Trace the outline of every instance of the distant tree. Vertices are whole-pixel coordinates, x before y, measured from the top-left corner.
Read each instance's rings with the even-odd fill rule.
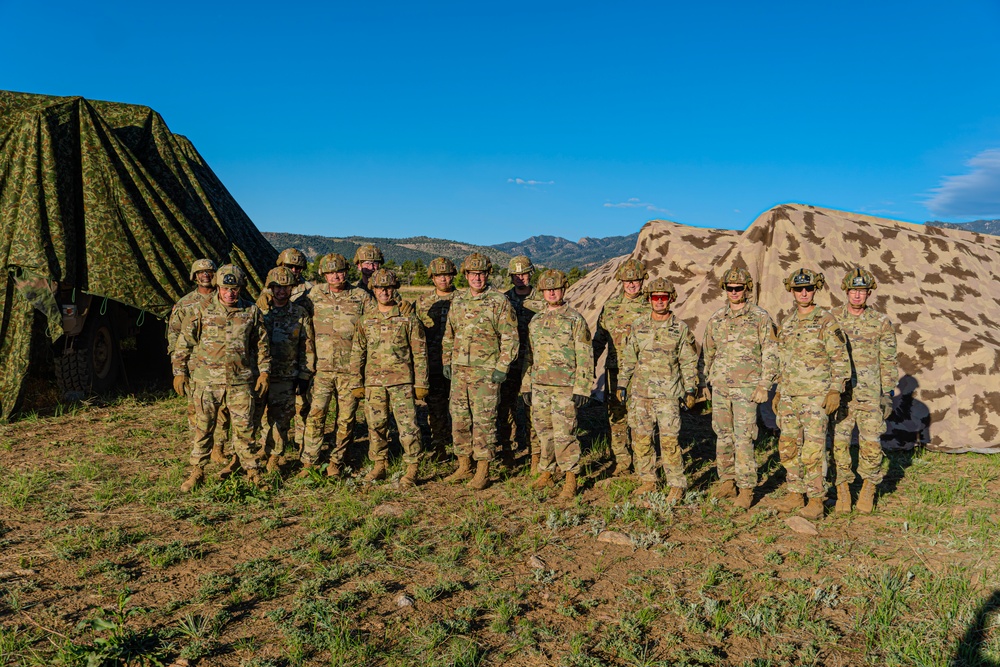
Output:
[[[430,285],[433,283],[427,274],[427,269],[423,261],[418,259],[414,264],[414,269],[410,284],[417,286],[423,286]]]
[[[571,285],[575,283],[584,277],[588,272],[577,267],[572,267],[567,273],[567,282]]]

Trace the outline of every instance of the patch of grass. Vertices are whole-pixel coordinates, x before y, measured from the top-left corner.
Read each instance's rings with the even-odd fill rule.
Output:
[[[202,558],[203,554],[200,548],[187,545],[178,540],[165,544],[143,544],[136,547],[136,552],[147,558],[153,567],[164,568],[192,559]]]
[[[0,472],[0,504],[7,506],[22,512],[29,504],[41,502],[41,497],[52,481],[51,474],[43,470],[32,470],[24,472],[18,470],[3,468]]]

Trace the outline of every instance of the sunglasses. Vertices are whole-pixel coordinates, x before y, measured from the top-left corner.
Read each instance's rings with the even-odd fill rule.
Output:
[[[668,296],[670,295],[651,295],[650,298],[651,301],[668,301],[670,297]]]
[[[811,292],[815,291],[815,286],[804,286],[802,287],[793,287],[793,292]]]
[[[746,289],[744,285],[733,286],[727,285],[725,288],[726,291],[736,293],[742,292]]]

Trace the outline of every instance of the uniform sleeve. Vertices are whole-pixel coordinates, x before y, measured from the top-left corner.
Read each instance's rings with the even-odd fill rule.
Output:
[[[168,353],[172,356],[175,349],[177,339],[181,332],[181,328],[183,323],[183,316],[182,309],[179,303],[173,306],[168,323],[167,330],[167,347]]]
[[[630,393],[634,390],[629,385],[631,378],[636,370],[638,362],[638,342],[636,338],[636,330],[633,326],[626,335],[622,342],[619,359],[618,374],[618,380],[617,384],[619,388],[624,388],[628,387]]]
[[[779,391],[783,380],[784,366],[784,356],[782,346],[783,326],[777,328],[776,353],[776,375],[774,381]]]
[[[831,364],[831,383],[827,391],[835,391],[842,394],[847,384],[851,377],[851,365],[846,343],[846,337],[839,323],[831,313],[823,331],[824,345]]]
[[[429,377],[426,336],[423,326],[419,318],[414,313],[410,318],[410,346],[413,360],[414,382],[414,386],[420,388],[429,388]]]
[[[173,376],[189,376],[189,361],[194,347],[198,341],[201,327],[201,312],[200,307],[183,319],[179,327],[179,332],[175,342],[175,346],[172,355]]]
[[[304,380],[309,380],[315,375],[316,371],[317,358],[315,344],[315,331],[311,315],[307,313],[303,319],[303,333],[299,340],[298,361],[298,378]]]
[[[591,334],[584,318],[578,314],[575,320],[573,330],[573,338],[576,354],[576,373],[573,394],[590,397],[594,375],[594,361]]]
[[[505,297],[498,302],[495,327],[499,338],[499,352],[496,364],[496,370],[506,373],[517,355],[519,348],[519,337],[517,323],[510,301]]]
[[[711,377],[711,372],[717,350],[717,345],[715,341],[714,326],[716,320],[714,316],[708,321],[703,339],[703,371],[707,382]]]
[[[359,388],[364,386],[364,378],[367,355],[367,338],[364,330],[363,319],[360,319],[356,327],[352,342],[352,347],[350,359],[349,371],[352,389]]]
[[[430,305],[426,309],[422,300],[418,299],[416,303],[416,313],[419,318],[420,323],[428,330],[432,329],[435,324],[430,315]]]
[[[448,311],[442,341],[442,367],[451,367],[452,352],[454,345],[454,337],[453,316],[456,311],[454,301]]]
[[[683,324],[682,335],[678,352],[678,357],[685,393],[691,393],[696,392],[699,386],[698,371],[698,355],[695,338],[687,326]]]
[[[533,362],[533,352],[531,342],[531,338],[532,324],[536,321],[534,317],[528,326],[528,334],[524,351],[524,356],[522,360],[522,377],[520,393],[530,393],[532,390],[532,383],[531,378]]]
[[[253,322],[253,332],[256,338],[257,350],[257,365],[259,373],[266,373],[270,374],[271,356],[270,349],[270,337],[268,334],[261,311],[254,306],[250,306],[254,309]]]
[[[892,322],[886,317],[883,322],[883,330],[878,341],[879,351],[880,371],[882,392],[886,393],[894,389],[898,381],[897,345],[895,332]]]
[[[779,372],[779,361],[776,329],[773,320],[765,313],[760,322],[758,333],[761,349],[761,356],[762,370],[760,387],[768,389],[776,382]]]

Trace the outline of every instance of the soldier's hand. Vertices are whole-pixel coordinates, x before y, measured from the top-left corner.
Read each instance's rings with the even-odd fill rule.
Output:
[[[532,396],[531,392],[522,392],[520,395],[521,401],[527,406],[531,406]]]
[[[625,403],[626,401],[627,392],[625,387],[619,387],[616,391],[616,399],[621,403]]]
[[[307,395],[310,385],[310,381],[305,379],[298,379],[294,381],[296,395],[303,396]]]
[[[399,306],[400,311],[401,315],[408,316],[415,312],[415,307],[413,303],[406,300],[400,299]]]
[[[442,369],[442,373],[445,378],[450,381],[452,376],[452,370],[450,365],[444,365]]]
[[[507,377],[507,373],[497,370],[493,370],[491,377],[491,382],[496,384],[500,384],[504,382]]]
[[[712,400],[712,392],[710,387],[706,385],[702,390],[702,397],[706,402]]]
[[[841,393],[835,390],[830,390],[826,396],[823,403],[823,408],[827,415],[831,415],[839,409],[841,401]]]
[[[259,374],[255,387],[255,391],[259,397],[263,397],[267,393],[269,386],[269,373],[263,372]]]
[[[364,387],[358,387],[351,390],[352,396],[358,399],[364,398],[365,392]]]
[[[893,412],[893,399],[891,393],[884,393],[880,400],[880,405],[883,415],[883,419],[887,419]]]
[[[751,397],[751,401],[758,404],[763,403],[767,401],[768,393],[768,389],[764,387],[759,386],[755,388],[755,389]]]
[[[775,415],[779,414],[778,413],[778,409],[780,401],[781,395],[780,391],[776,390],[771,402],[771,408]]]
[[[590,401],[590,397],[577,394],[573,394],[573,403],[577,409],[581,409],[587,405]]]
[[[426,399],[429,392],[428,388],[420,387],[415,387],[415,398],[422,401]]]
[[[178,375],[173,377],[173,387],[178,396],[182,397],[186,395],[188,387],[188,377],[183,375]]]
[[[693,410],[696,400],[695,394],[689,391],[684,398],[684,404],[688,411]]]

